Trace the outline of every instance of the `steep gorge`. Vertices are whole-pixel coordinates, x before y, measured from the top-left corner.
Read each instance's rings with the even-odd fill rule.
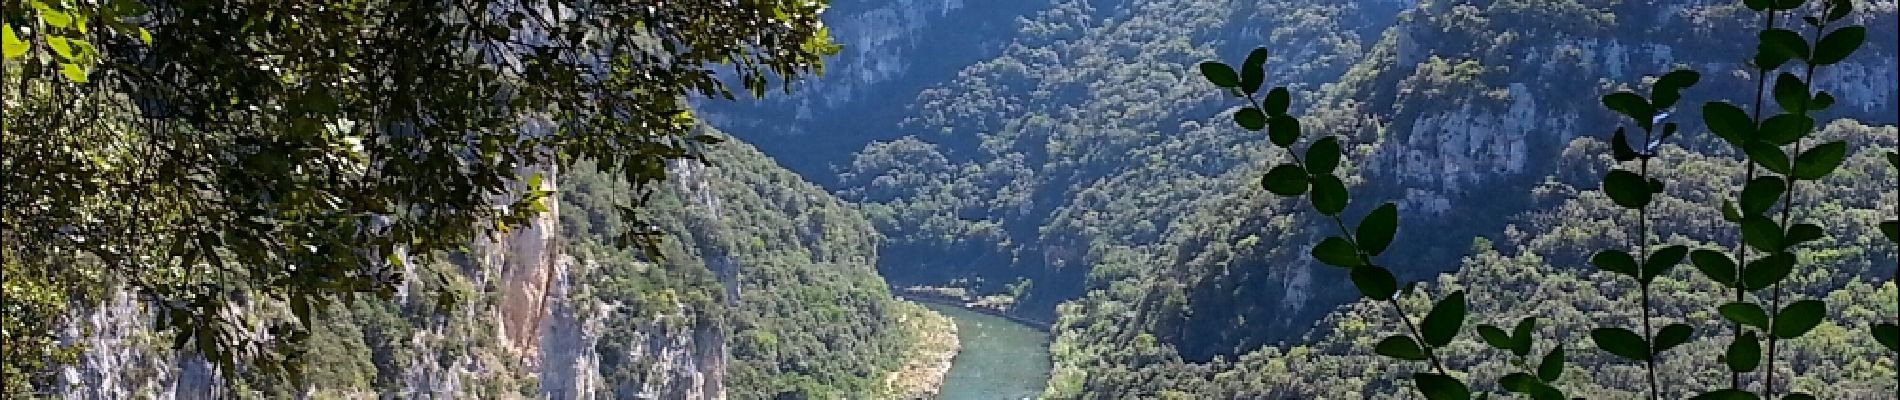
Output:
[[[706,148],[717,164],[678,163],[671,168],[673,182],[654,199],[647,220],[666,233],[658,259],[611,243],[608,238],[632,226],[607,206],[628,195],[594,171],[523,171],[523,176],[541,173],[540,188],[557,194],[531,222],[470,246],[469,252],[407,263],[403,288],[385,301],[364,295],[320,313],[307,352],[303,385],[266,375],[220,376],[195,356],[169,350],[170,336],[148,330],[150,314],[128,293],[77,317],[68,338],[84,348],[78,364],[65,367],[59,394],[69,398],[203,398],[228,382],[239,395],[273,397],[294,395],[489,398],[503,397],[720,399],[736,398],[876,396],[911,355],[908,344],[923,326],[901,323],[934,315],[892,297],[873,269],[876,234],[841,203],[778,167],[743,143],[730,142]],[[274,306],[259,305],[243,312],[276,313]],[[779,337],[780,349],[757,341],[762,337]],[[813,364],[800,370],[792,359]]]

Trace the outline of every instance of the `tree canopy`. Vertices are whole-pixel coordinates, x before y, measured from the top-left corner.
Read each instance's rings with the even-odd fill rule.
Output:
[[[698,133],[684,100],[695,95],[732,99],[735,87],[759,96],[821,70],[821,58],[836,50],[818,16],[825,2],[796,0],[641,2],[498,0],[303,2],[255,1],[128,1],[34,0],[4,5],[4,143],[0,143],[0,239],[4,239],[7,390],[22,389],[21,375],[58,353],[53,330],[68,304],[82,304],[112,286],[130,286],[157,308],[160,327],[177,331],[177,347],[192,346],[228,371],[246,360],[261,368],[285,368],[303,334],[311,310],[354,293],[392,294],[408,257],[428,257],[522,222],[544,205],[539,176],[583,159],[637,189],[631,200],[614,206],[636,224],[619,241],[651,249],[653,233],[637,221],[642,201],[665,176],[665,161],[700,157],[692,143],[718,140]]]

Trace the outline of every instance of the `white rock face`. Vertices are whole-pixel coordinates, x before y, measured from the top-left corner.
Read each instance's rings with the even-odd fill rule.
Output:
[[[800,119],[816,118],[811,111],[816,106],[833,107],[864,95],[865,87],[897,78],[910,67],[908,52],[920,45],[920,33],[943,15],[964,8],[964,0],[889,0],[874,8],[853,13],[832,10],[825,13],[825,20],[832,31],[836,43],[846,44],[836,62],[827,64],[825,78],[813,80],[799,88],[799,95],[795,97]]]
[[[1828,91],[1837,98],[1838,107],[1856,107],[1856,112],[1869,113],[1892,112],[1895,106],[1896,87],[1900,87],[1900,81],[1896,81],[1897,73],[1900,73],[1900,60],[1889,54],[1881,58],[1862,57],[1863,63],[1844,63],[1822,69],[1816,75],[1816,86]]]
[[[1467,103],[1454,110],[1423,115],[1410,122],[1402,143],[1381,147],[1369,167],[1374,173],[1395,175],[1407,188],[1402,206],[1436,215],[1450,209],[1450,200],[1493,179],[1525,172],[1529,162],[1531,141],[1535,135],[1556,135],[1536,142],[1566,143],[1575,132],[1578,114],[1563,108],[1552,109],[1540,108],[1537,99],[1523,83],[1513,83],[1508,88],[1509,107],[1503,110],[1490,110]]]
[[[75,318],[79,323],[67,327],[62,335],[66,343],[84,346],[78,364],[60,367],[58,371],[59,385],[54,388],[56,397],[67,399],[109,399],[146,398],[163,400],[209,398],[218,379],[215,373],[201,357],[186,355],[174,355],[159,349],[169,349],[170,342],[149,330],[152,315],[130,290],[118,290],[96,308],[78,313]]]

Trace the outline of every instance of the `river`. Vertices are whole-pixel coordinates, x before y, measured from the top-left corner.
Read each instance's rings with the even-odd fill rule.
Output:
[[[1035,328],[1000,317],[976,312],[953,306],[925,303],[927,307],[954,320],[957,327],[961,349],[954,359],[938,398],[942,400],[1004,400],[1033,399],[1043,391],[1052,367],[1048,352],[1050,341],[1048,334]]]

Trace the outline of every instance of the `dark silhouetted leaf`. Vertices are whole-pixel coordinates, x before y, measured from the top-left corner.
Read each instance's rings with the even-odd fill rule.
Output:
[[[1756,290],[1768,288],[1782,281],[1791,273],[1796,260],[1794,255],[1783,252],[1749,261],[1743,272],[1743,288],[1749,290]]]
[[[1798,245],[1805,242],[1821,239],[1826,236],[1822,228],[1813,224],[1801,223],[1790,227],[1784,240],[1791,246]]]
[[[1746,302],[1731,302],[1718,307],[1719,312],[1727,319],[1740,324],[1763,329],[1768,328],[1770,320],[1766,312],[1758,305]]]
[[[1481,339],[1487,344],[1494,348],[1501,350],[1509,351],[1515,346],[1513,337],[1498,327],[1489,325],[1480,325],[1476,329]]]
[[[1323,240],[1312,248],[1311,254],[1317,260],[1326,264],[1338,267],[1350,268],[1362,265],[1361,259],[1352,244],[1346,239],[1335,236]]]
[[[1327,136],[1315,142],[1308,148],[1304,161],[1309,172],[1315,174],[1331,174],[1337,167],[1342,154],[1341,147],[1336,136]]]
[[[1639,175],[1625,170],[1614,170],[1607,174],[1602,184],[1602,189],[1604,193],[1620,206],[1631,209],[1639,209],[1644,207],[1651,201],[1653,194],[1646,179]]]
[[[1754,138],[1756,129],[1755,123],[1744,110],[1726,102],[1711,102],[1705,104],[1703,108],[1703,119],[1713,133],[1733,145],[1738,145]]]
[[[1280,115],[1269,117],[1267,121],[1269,138],[1271,142],[1280,147],[1284,148],[1288,148],[1298,140],[1301,135],[1301,126],[1298,120],[1289,116]]]
[[[1331,175],[1314,175],[1312,181],[1312,193],[1310,197],[1311,203],[1318,212],[1325,215],[1337,215],[1346,208],[1349,201],[1348,194],[1344,185],[1338,178]]]
[[[1827,21],[1836,21],[1841,19],[1852,13],[1854,9],[1854,1],[1850,0],[1827,0],[1827,12],[1826,17]]]
[[[1291,96],[1289,91],[1283,87],[1277,87],[1269,91],[1265,97],[1262,107],[1270,116],[1287,116],[1291,101]]]
[[[1764,121],[1759,132],[1759,139],[1768,144],[1779,146],[1793,143],[1813,132],[1815,122],[1811,117],[1799,114],[1782,114],[1771,117]]]
[[[1862,26],[1848,26],[1834,31],[1826,35],[1817,43],[1811,64],[1816,65],[1829,65],[1839,63],[1850,55],[1863,44],[1866,34],[1866,28]]]
[[[1641,281],[1646,284],[1667,273],[1680,263],[1688,253],[1688,247],[1680,245],[1674,245],[1661,248],[1651,253],[1645,261],[1644,268],[1642,272]]]
[[[1880,343],[1891,351],[1900,352],[1900,326],[1890,323],[1883,323],[1877,325],[1872,329],[1875,337]]]
[[[1793,174],[1797,179],[1810,180],[1816,180],[1832,173],[1839,167],[1846,155],[1847,147],[1845,141],[1833,141],[1813,148],[1800,154],[1795,161]]]
[[[1802,300],[1789,305],[1775,315],[1772,328],[1773,336],[1783,339],[1793,339],[1803,336],[1817,326],[1826,316],[1825,303],[1818,300]]]
[[[1421,322],[1420,333],[1424,342],[1433,346],[1441,347],[1450,343],[1462,328],[1466,313],[1465,293],[1461,291],[1456,291],[1439,301]]]
[[[1832,107],[1836,102],[1836,98],[1830,93],[1826,91],[1818,91],[1809,104],[1809,109],[1813,111],[1820,111]]]
[[[1367,298],[1377,300],[1388,300],[1394,298],[1398,288],[1396,277],[1388,270],[1382,267],[1374,266],[1360,266],[1352,269],[1350,273],[1350,277],[1356,288]]]
[[[1900,243],[1900,222],[1891,220],[1880,223],[1879,227],[1882,233],[1892,242]]]
[[[1762,215],[1773,207],[1780,199],[1786,189],[1785,180],[1774,177],[1757,177],[1746,184],[1741,195],[1740,210],[1745,215]]]
[[[1267,127],[1267,118],[1261,110],[1251,107],[1247,107],[1236,111],[1233,115],[1234,121],[1243,128],[1254,131],[1258,131]]]
[[[1629,253],[1619,250],[1602,250],[1591,257],[1590,262],[1600,269],[1633,277],[1637,276],[1637,261]]]
[[[1708,278],[1727,287],[1735,287],[1738,271],[1734,262],[1729,256],[1721,251],[1703,249],[1694,251],[1690,255],[1691,263]]]
[[[1693,335],[1694,329],[1688,325],[1679,323],[1665,326],[1657,331],[1654,339],[1655,343],[1655,352],[1660,353],[1666,352],[1689,341]]]
[[[1223,63],[1210,61],[1199,64],[1199,68],[1203,76],[1211,83],[1219,87],[1228,88],[1236,88],[1240,85],[1239,77],[1235,70],[1230,66]]]
[[[1767,169],[1778,174],[1787,175],[1790,169],[1790,161],[1786,153],[1780,148],[1770,144],[1761,142],[1751,142],[1743,147],[1750,160]]]
[[[1782,249],[1784,234],[1780,226],[1774,220],[1762,215],[1752,215],[1744,218],[1742,222],[1743,238],[1745,242],[1751,246],[1764,251],[1777,252]]]
[[[1375,350],[1377,354],[1408,361],[1421,361],[1429,358],[1416,341],[1408,336],[1396,335],[1384,339],[1376,345]]]
[[[1639,95],[1629,92],[1617,92],[1602,96],[1601,101],[1606,107],[1623,115],[1636,120],[1640,126],[1649,127],[1655,110],[1648,101]]]
[[[1250,52],[1241,67],[1239,88],[1245,93],[1252,94],[1256,93],[1264,82],[1265,74],[1264,64],[1267,59],[1268,51],[1264,48],[1257,48]]]
[[[1768,69],[1777,69],[1791,59],[1806,59],[1809,52],[1807,44],[1800,35],[1792,31],[1784,29],[1770,29],[1760,32],[1759,37],[1760,41],[1756,59],[1757,66]]]
[[[1631,161],[1643,156],[1630,146],[1624,128],[1620,128],[1613,134],[1610,142],[1613,158],[1618,161]]]
[[[1356,237],[1362,250],[1369,256],[1376,256],[1382,253],[1392,242],[1395,236],[1398,222],[1398,210],[1395,204],[1389,202],[1381,205],[1368,214],[1360,223],[1356,229]]]
[[[1263,187],[1270,192],[1282,196],[1296,196],[1306,193],[1308,186],[1308,174],[1304,169],[1295,164],[1288,163],[1276,166],[1263,175],[1261,183]]]
[[[1469,389],[1464,383],[1454,378],[1445,375],[1426,373],[1414,374],[1414,380],[1420,392],[1429,400],[1469,400],[1471,396]]]
[[[1565,349],[1561,344],[1545,355],[1537,367],[1538,375],[1541,379],[1547,382],[1553,382],[1559,379],[1562,375],[1565,369],[1566,358]]]
[[[1762,355],[1762,350],[1759,338],[1754,331],[1747,331],[1736,337],[1726,350],[1722,359],[1732,372],[1754,372],[1759,366]]]
[[[1529,317],[1521,319],[1514,329],[1514,333],[1512,337],[1514,342],[1511,350],[1516,356],[1524,357],[1530,354],[1532,342],[1535,338],[1532,334],[1537,325],[1538,320],[1537,317]]]
[[[1789,72],[1783,72],[1775,80],[1772,91],[1777,104],[1784,110],[1795,115],[1806,114],[1806,102],[1811,99],[1810,88],[1802,79]],[[1773,134],[1764,129],[1765,136]]]
[[[1599,328],[1591,331],[1590,337],[1598,347],[1612,354],[1628,359],[1639,361],[1646,361],[1650,358],[1649,347],[1643,337],[1627,329],[1621,328]]]

